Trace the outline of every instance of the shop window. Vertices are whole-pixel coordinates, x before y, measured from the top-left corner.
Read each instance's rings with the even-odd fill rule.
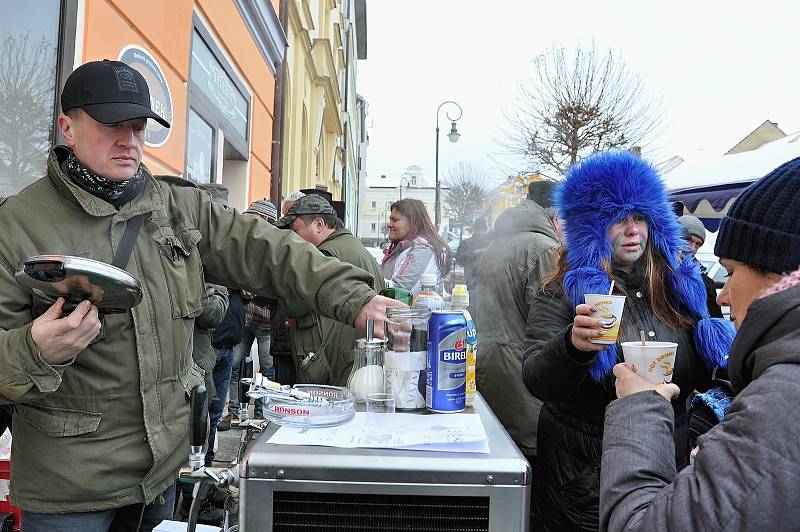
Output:
[[[212,182],[214,174],[214,129],[190,107],[189,112],[187,143],[187,176],[194,181],[200,183]]]
[[[377,228],[377,224],[375,223],[371,223],[371,230],[372,232],[376,232]]]
[[[0,30],[0,196],[13,195],[45,174],[49,148],[55,141],[55,118],[56,94],[60,84],[59,73],[59,38],[61,13],[66,4],[62,2],[51,1],[47,2],[14,2],[12,7],[6,5]]]

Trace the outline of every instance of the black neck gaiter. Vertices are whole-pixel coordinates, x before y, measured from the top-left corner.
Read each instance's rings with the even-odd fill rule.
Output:
[[[136,196],[141,190],[145,181],[145,175],[141,164],[135,175],[130,179],[118,182],[109,180],[93,172],[80,163],[72,151],[67,157],[67,171],[70,177],[82,188],[93,195],[108,202],[118,209]]]

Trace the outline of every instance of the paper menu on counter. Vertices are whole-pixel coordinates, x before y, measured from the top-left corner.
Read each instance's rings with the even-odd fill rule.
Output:
[[[391,422],[380,424],[379,428],[369,423],[367,413],[358,412],[350,422],[334,427],[304,429],[285,426],[280,427],[269,439],[267,443],[286,445],[310,445],[349,448],[385,448],[450,452],[489,453],[488,439],[479,415],[470,414],[432,414],[428,415],[408,414],[383,414],[391,417]]]

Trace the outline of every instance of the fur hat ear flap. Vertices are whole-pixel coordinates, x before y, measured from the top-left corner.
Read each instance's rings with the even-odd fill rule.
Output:
[[[570,270],[565,274],[563,284],[565,292],[571,300],[574,307],[583,303],[585,294],[604,294],[608,293],[610,286],[610,281],[608,273],[601,269],[592,267],[583,267]]]
[[[573,305],[584,303],[586,294],[608,294],[611,282],[606,271],[598,268],[585,267],[571,270],[565,274],[563,284],[565,292],[571,300]],[[607,350],[598,352],[595,361],[589,370],[591,377],[596,381],[600,381],[611,372],[618,359],[617,345],[609,345]]]
[[[673,302],[676,308],[683,307],[688,310],[692,319],[699,320],[708,316],[705,286],[702,279],[699,264],[692,256],[686,256],[674,271],[669,273],[669,278],[672,285],[672,293],[679,296],[679,300]]]
[[[716,367],[727,367],[728,354],[737,332],[730,321],[718,318],[703,318],[696,325],[694,333],[695,346],[700,353],[709,369]]]
[[[589,370],[590,375],[594,381],[600,381],[612,372],[614,366],[618,361],[618,349],[616,345],[609,345],[607,350],[598,352],[594,363]]]

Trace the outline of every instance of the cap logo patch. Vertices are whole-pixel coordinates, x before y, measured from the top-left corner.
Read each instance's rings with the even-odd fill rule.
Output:
[[[116,77],[118,88],[121,91],[139,94],[140,92],[134,73],[130,69],[122,67],[113,67],[113,70]]]

